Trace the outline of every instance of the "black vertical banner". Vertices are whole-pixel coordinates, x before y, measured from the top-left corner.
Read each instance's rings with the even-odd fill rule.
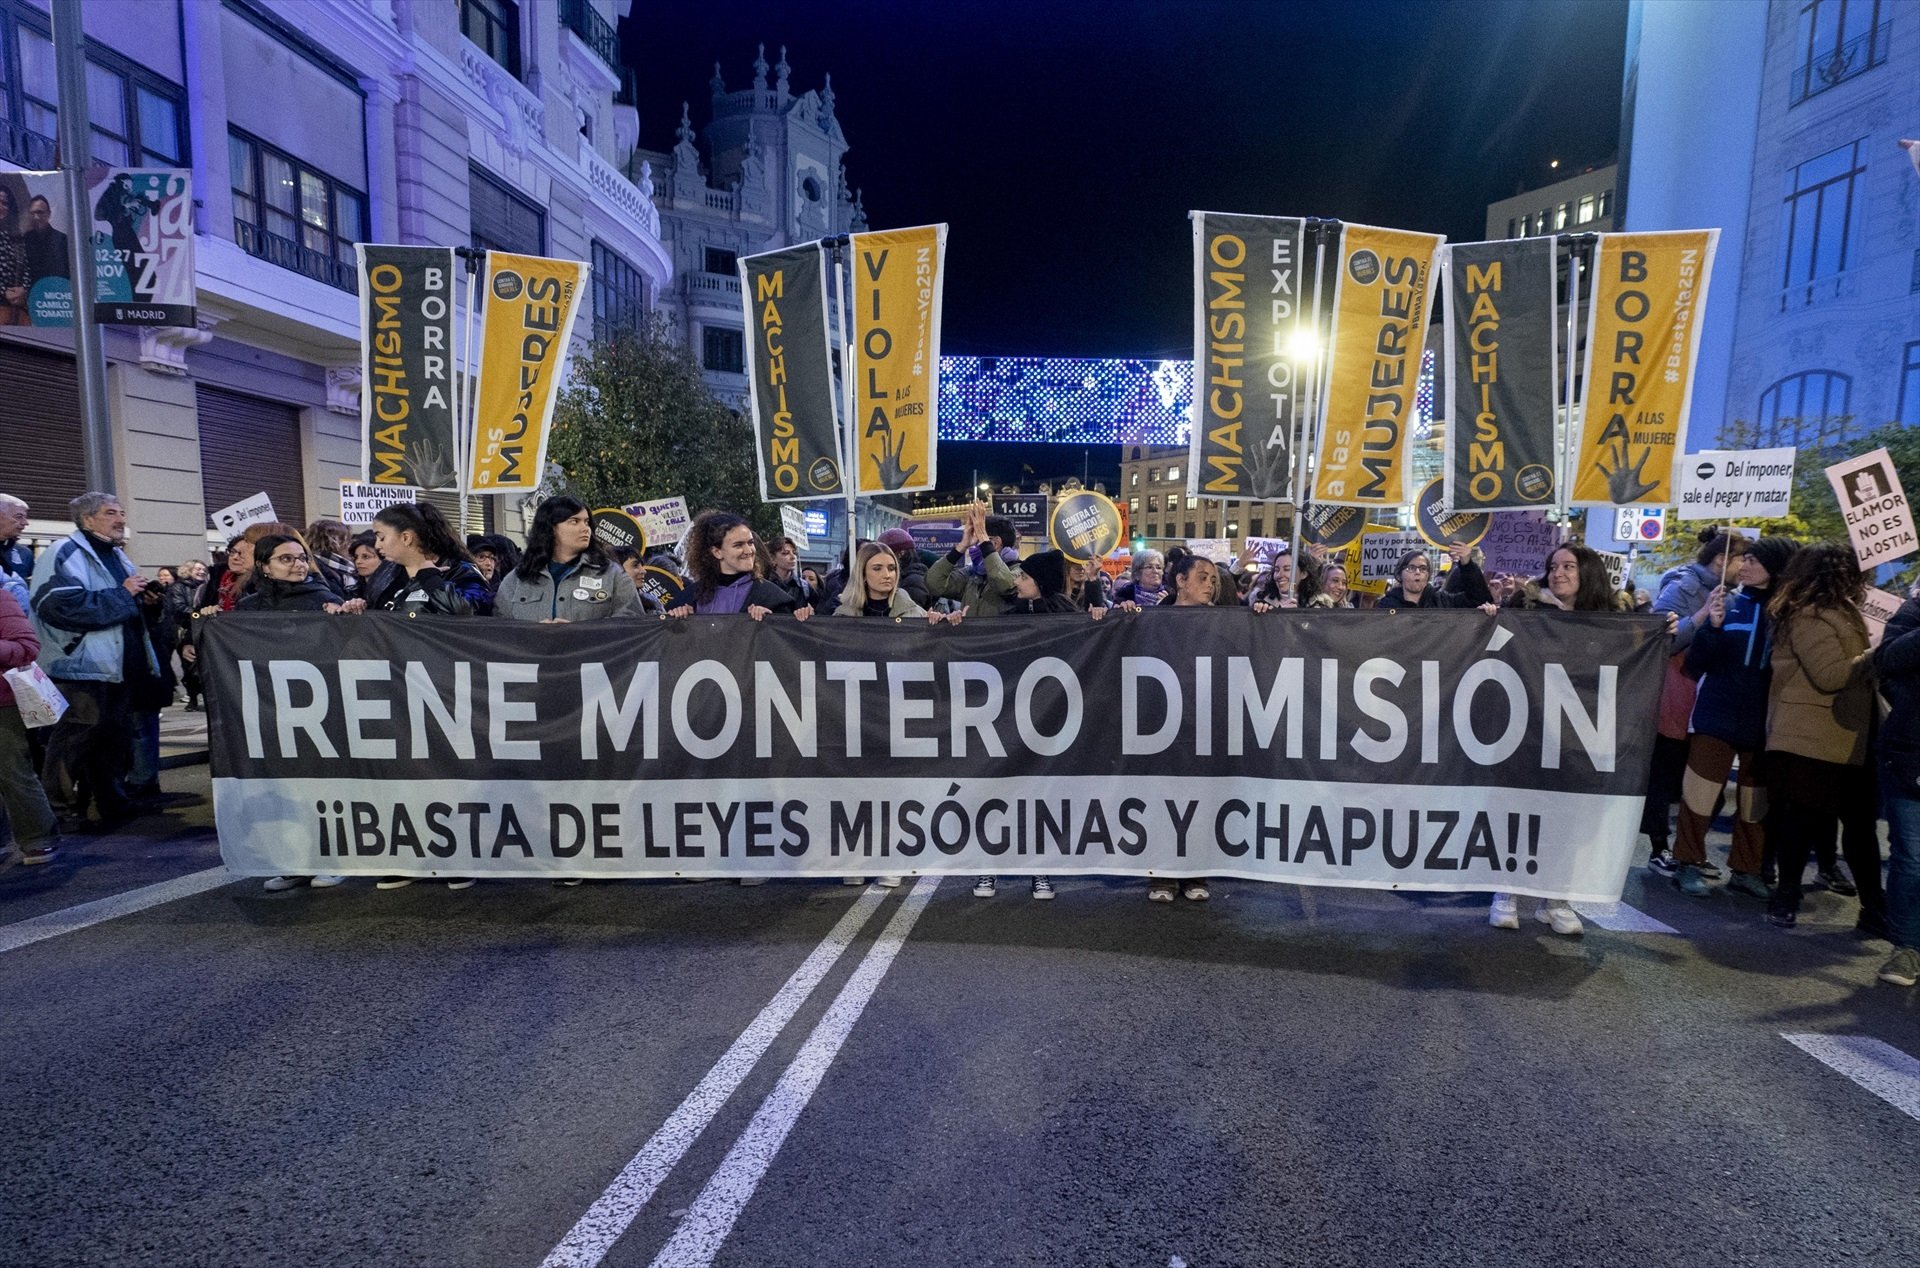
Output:
[[[1267,500],[1291,499],[1299,421],[1305,403],[1306,369],[1296,362],[1296,340],[1311,266],[1304,259],[1303,223],[1300,219],[1194,212],[1195,276],[1195,379],[1188,490],[1195,497]]]
[[[835,412],[835,386],[827,312],[824,254],[816,241],[799,246],[743,258],[739,262],[746,322],[746,358],[751,390],[761,497],[766,501],[812,500],[843,492],[839,435]]]
[[[1555,501],[1555,418],[1559,395],[1559,361],[1556,346],[1555,240],[1549,236],[1451,246],[1445,310],[1447,417],[1445,477],[1446,501],[1453,511],[1531,509]]]
[[[458,447],[453,395],[454,252],[449,248],[357,244],[362,335],[363,472],[367,483],[442,490],[458,488]]]

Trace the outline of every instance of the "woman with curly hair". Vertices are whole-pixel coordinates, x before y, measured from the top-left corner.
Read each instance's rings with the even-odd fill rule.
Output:
[[[1837,818],[1860,901],[1859,930],[1872,936],[1885,936],[1886,923],[1876,825],[1877,799],[1870,750],[1876,706],[1874,664],[1860,605],[1868,583],[1849,547],[1822,542],[1801,550],[1787,566],[1768,606],[1775,631],[1766,740],[1770,818],[1777,850],[1778,880],[1769,903],[1768,919],[1778,926],[1793,927],[1802,900],[1804,868],[1820,834],[1831,834]]]
[[[743,517],[726,511],[708,510],[695,519],[685,541],[685,557],[691,580],[685,602],[667,612],[669,616],[745,614],[758,621],[775,612],[790,613],[802,621],[811,615],[811,608],[799,608],[793,596],[780,586],[764,577],[766,554],[755,532]]]

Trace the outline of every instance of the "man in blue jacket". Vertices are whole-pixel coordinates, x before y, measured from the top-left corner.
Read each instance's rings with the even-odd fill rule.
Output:
[[[67,696],[69,709],[50,735],[42,774],[52,800],[79,815],[91,799],[105,824],[130,818],[134,809],[123,784],[131,762],[133,688],[160,673],[143,622],[138,598],[148,584],[122,550],[127,534],[126,514],[114,495],[89,491],[69,503],[76,531],[42,553],[34,569],[30,612],[41,643],[40,665]]]

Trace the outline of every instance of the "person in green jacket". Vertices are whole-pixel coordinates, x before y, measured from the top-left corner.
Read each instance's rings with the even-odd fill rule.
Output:
[[[967,617],[999,616],[1016,597],[1017,587],[1013,566],[1018,561],[1016,529],[1006,518],[988,515],[985,504],[976,501],[963,520],[961,544],[928,568],[925,581],[930,597],[958,600]]]

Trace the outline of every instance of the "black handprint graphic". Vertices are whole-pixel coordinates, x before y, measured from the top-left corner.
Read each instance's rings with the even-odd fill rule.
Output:
[[[1606,477],[1610,497],[1615,505],[1626,506],[1638,504],[1646,494],[1657,487],[1658,481],[1647,482],[1641,472],[1652,453],[1651,449],[1644,450],[1630,468],[1627,464],[1628,446],[1624,436],[1617,436],[1612,440],[1614,465],[1611,469],[1603,463],[1596,463],[1596,468]]]
[[[881,443],[882,455],[874,459],[877,477],[884,489],[892,490],[903,487],[919,470],[917,463],[902,470],[901,459],[906,440],[905,435],[897,432],[889,425],[883,434]]]

